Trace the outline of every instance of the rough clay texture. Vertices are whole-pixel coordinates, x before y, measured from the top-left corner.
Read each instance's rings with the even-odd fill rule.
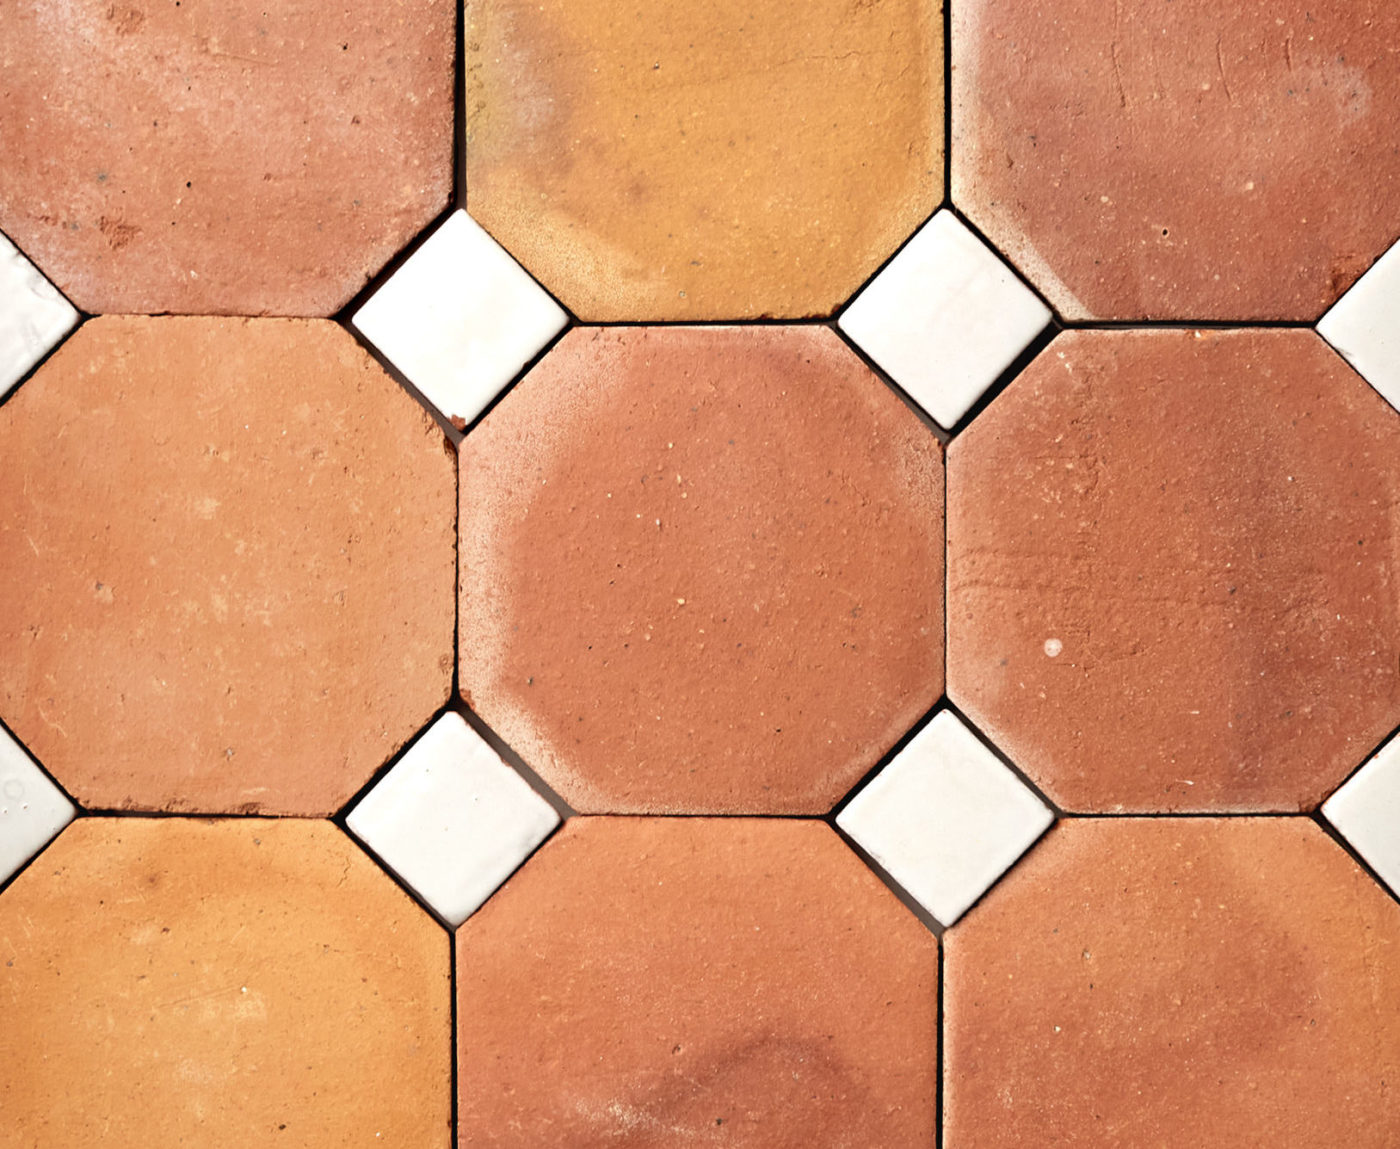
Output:
[[[1400,908],[1309,819],[1076,819],[1063,822],[946,937],[944,1122],[947,1149],[1040,1149],[1046,1145],[1151,1146],[1170,1144],[1270,1149],[1275,1146],[1338,1145],[1387,1149],[1396,1143],[1395,1083],[1400,1066]]]
[[[110,318],[87,323],[0,412],[0,717],[71,793],[87,807],[324,814],[337,810],[449,697],[452,671],[455,476],[451,450],[438,426],[339,327],[325,321]]]
[[[779,820],[574,819],[457,933],[460,1144],[466,1146],[611,1145],[647,1149],[683,1144],[781,1149],[926,1148],[935,1140],[938,958],[936,941],[823,823]]]
[[[0,95],[0,227],[82,309],[91,312],[329,315],[339,310],[387,260],[446,207],[451,191],[456,7],[447,0],[281,0],[277,3],[123,0],[15,0],[0,6],[4,79]]]
[[[447,1149],[451,1139],[451,993],[448,937],[339,830],[326,822],[90,818],[77,821],[0,897],[0,1144],[7,1146],[243,1147],[270,1145],[317,1149],[356,1145],[408,1145]]]
[[[1082,332],[1058,338],[949,448],[948,684],[950,697],[1063,808],[1084,811],[1310,810],[1352,771],[1400,719],[1400,608],[1395,589],[1400,560],[1400,417],[1310,331]]]
[[[1126,5],[1120,0],[970,0],[953,5],[953,199],[1067,318],[1316,319],[1400,234],[1400,153],[1394,146],[1394,125],[1400,117],[1400,73],[1393,54],[1400,39],[1400,6],[1389,0],[1150,0]]]
[[[833,312],[931,214],[942,196],[943,144],[942,18],[932,0],[823,0],[755,5],[745,0],[676,5],[668,0],[468,0],[466,7],[467,206],[475,218],[584,321],[793,317]]]
[[[465,700],[577,809],[597,813],[826,813],[936,700],[942,690],[942,459],[934,434],[826,328],[574,329],[461,445],[460,684]]]

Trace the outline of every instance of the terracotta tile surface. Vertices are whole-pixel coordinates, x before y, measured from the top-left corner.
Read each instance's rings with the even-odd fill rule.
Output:
[[[1061,0],[1055,3],[967,0],[952,7],[953,199],[1067,318],[1314,319],[1400,235],[1400,154],[1395,150],[1393,124],[1400,115],[1400,74],[1393,62],[1400,39],[1400,6],[1381,0],[1251,0],[1225,5],[1198,0]]]
[[[0,717],[85,806],[320,814],[334,811],[443,704],[451,691],[454,464],[440,429],[340,329],[323,321],[108,318],[86,324],[0,412]]]
[[[938,7],[923,0],[810,0],[805,4],[758,5],[733,0],[683,6],[657,0],[625,4],[612,0],[468,0],[466,7],[467,203],[474,217],[584,321],[790,317],[834,312],[935,208],[942,194],[942,23]]]
[[[239,0],[212,5],[186,0],[55,3],[17,0],[0,8],[5,80],[0,90],[0,132],[6,159],[0,167],[0,226],[79,307],[87,311],[323,315],[338,311],[373,273],[446,207],[451,192],[455,10],[447,0],[348,0],[330,7],[308,0],[267,5]]]
[[[1394,1083],[1400,1070],[1400,908],[1308,819],[1108,819],[1064,822],[946,938],[944,1144],[950,1149],[1007,1149],[1064,1144],[1258,1146],[1346,1145],[1374,1149],[1395,1145]]]
[[[405,1144],[444,1149],[450,1144],[450,962],[447,936],[333,825],[313,822],[90,818],[79,820],[0,899],[0,1009],[0,1101],[6,1146],[200,1146]]]
[[[460,685],[467,702],[575,808],[592,812],[826,812],[937,699],[942,685],[942,450],[931,432],[825,328],[767,328],[573,330],[464,441],[461,452]]]
[[[578,819],[571,822],[457,934],[460,1144],[465,1145],[669,1145],[925,1147],[934,1144],[938,944],[824,824],[797,821],[629,819]]]
[[[1356,767],[1400,718],[1400,642],[1394,541],[1400,485],[1400,417],[1311,332],[1082,332],[1058,338],[949,448],[949,696],[1063,808],[1078,810],[1291,810],[1311,808]]]

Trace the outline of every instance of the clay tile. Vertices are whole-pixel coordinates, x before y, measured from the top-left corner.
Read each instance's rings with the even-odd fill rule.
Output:
[[[338,311],[386,261],[446,207],[452,188],[455,5],[437,0],[345,0],[341,3],[168,0],[161,4],[116,0],[112,3],[17,3],[0,6],[0,43],[5,45],[5,84],[0,90],[0,137],[6,144],[0,171],[0,226],[80,308],[89,312],[327,315]]]
[[[688,5],[610,0],[468,0],[466,7],[466,179],[472,215],[574,313],[586,321],[796,317],[833,312],[937,206],[943,190],[943,30],[938,7],[919,0],[809,0],[799,8],[727,1]]]
[[[731,1144],[793,1149],[805,1146],[863,1145],[910,1149],[935,1143],[938,944],[824,824],[795,820],[573,819],[456,934],[460,1141],[502,1146]]]
[[[75,798],[88,807],[323,814],[335,811],[447,700],[452,676],[454,462],[441,430],[341,329],[322,321],[105,318],[86,323],[0,411],[0,716]]]
[[[1400,1063],[1400,908],[1307,818],[1063,820],[990,895],[945,935],[944,1137],[947,1145],[1016,1149],[1078,1143],[1109,1145],[1346,1145],[1379,1149],[1395,1143],[1394,1084]]]
[[[464,440],[461,450],[460,685],[467,702],[575,808],[591,812],[824,813],[858,781],[940,696],[942,683],[942,470],[940,445],[929,429],[826,328],[574,329]]]
[[[1084,331],[1059,337],[953,444],[949,452],[949,696],[1063,808],[1082,811],[1279,811],[1311,809],[1363,760],[1400,719],[1400,629],[1390,540],[1400,488],[1400,417],[1310,331]]]
[[[449,938],[334,825],[307,821],[84,818],[73,824],[0,898],[0,983],[6,1020],[0,1028],[0,1094],[6,1142],[85,1148],[105,1145],[182,1146],[404,1144],[443,1149],[451,1144],[451,1026]]]
[[[1400,6],[1380,0],[1247,0],[1223,5],[1196,0],[1056,0],[966,0],[952,6],[952,192],[954,201],[1068,319],[1315,320],[1395,239],[1400,230],[1400,152],[1394,147],[1394,124],[1400,116],[1400,74],[1393,62],[1400,36]]]

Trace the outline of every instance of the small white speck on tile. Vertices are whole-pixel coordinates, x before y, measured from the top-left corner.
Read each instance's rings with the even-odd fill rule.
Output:
[[[1043,647],[1044,652],[1046,656],[1053,659],[1059,656],[1063,650],[1063,643],[1059,638],[1051,637],[1045,640]]]

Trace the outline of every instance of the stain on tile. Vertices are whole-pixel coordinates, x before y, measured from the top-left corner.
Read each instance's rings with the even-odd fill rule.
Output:
[[[1400,533],[1400,417],[1310,331],[1082,332],[1061,336],[949,447],[949,696],[1064,809],[1087,811],[1256,811],[1313,809],[1400,720],[1400,621],[1394,589]]]
[[[446,207],[451,191],[456,7],[445,0],[351,0],[330,8],[308,0],[266,5],[238,0],[212,5],[195,2],[41,3],[23,0],[0,10],[0,42],[6,45],[6,83],[0,93],[0,132],[7,160],[0,168],[0,225],[77,305],[87,312],[180,312],[229,314],[328,315],[340,310],[379,268]]]
[[[795,317],[833,312],[938,205],[943,185],[942,23],[938,6],[919,0],[758,5],[732,0],[697,5],[607,0],[469,0],[466,6],[467,202],[473,216],[580,318],[587,321]]]
[[[1400,115],[1400,74],[1394,66],[1394,47],[1400,40],[1400,8],[1383,0],[1251,0],[1224,6],[1199,0],[1071,0],[1060,3],[970,0],[952,7],[953,199],[1068,319],[1315,320],[1395,239],[1400,230],[1400,157],[1392,127]]]
[[[573,819],[457,935],[460,1143],[531,1147],[546,1144],[836,1146],[924,1147],[935,1141],[938,944],[824,824],[792,820],[600,819]]]
[[[588,812],[825,813],[929,709],[942,690],[942,459],[933,433],[826,328],[575,329],[463,440],[461,468],[460,684],[465,700],[575,808]]]
[[[1037,1149],[1048,1144],[1145,1145],[1346,1145],[1382,1149],[1395,1143],[1394,1083],[1400,1070],[1400,907],[1308,819],[1105,819],[1064,821],[945,938],[944,1143],[951,1149]]]
[[[339,328],[323,321],[107,318],[86,323],[0,411],[0,716],[79,801],[88,807],[317,814],[334,812],[447,700],[452,676],[455,474],[451,450],[437,425]]]
[[[7,1145],[99,1146],[396,1145],[446,1148],[451,1144],[450,963],[448,936],[332,824],[308,821],[85,818],[78,821],[0,899],[0,1099]]]

